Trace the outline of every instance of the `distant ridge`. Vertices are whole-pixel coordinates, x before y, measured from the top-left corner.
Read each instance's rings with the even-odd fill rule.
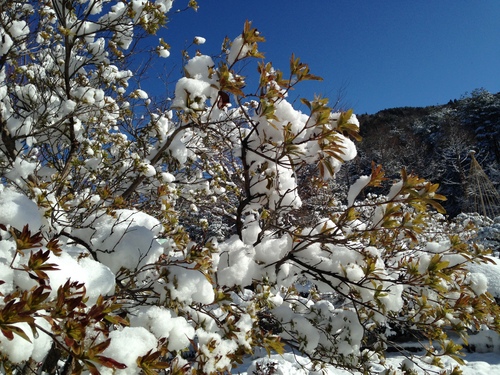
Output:
[[[447,104],[422,107],[403,107],[384,109],[372,115],[363,115],[359,116],[363,141],[358,145],[359,157],[356,163],[356,173],[350,172],[350,178],[355,178],[354,174],[369,173],[372,160],[383,165],[389,175],[396,177],[402,167],[423,177],[441,184],[440,192],[448,197],[445,207],[450,215],[454,216],[461,212],[472,209],[467,196],[468,176],[473,158],[468,154],[471,150],[475,151],[474,157],[481,166],[493,189],[498,193],[500,186],[500,93],[493,94],[483,89],[478,89],[461,98],[450,100]]]

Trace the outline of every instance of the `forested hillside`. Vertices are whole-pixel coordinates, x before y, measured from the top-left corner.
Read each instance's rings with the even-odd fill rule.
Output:
[[[362,141],[359,145],[359,157],[349,170],[350,176],[357,174],[365,174],[370,171],[372,161],[384,165],[388,174],[396,177],[403,166],[410,172],[414,172],[424,178],[440,183],[441,187],[440,193],[446,195],[448,200],[444,205],[449,215],[454,216],[463,211],[473,211],[473,196],[477,189],[471,181],[470,176],[471,160],[470,151],[475,151],[475,157],[498,192],[500,185],[500,93],[492,94],[483,89],[478,89],[458,100],[452,100],[444,105],[417,108],[409,107],[386,109],[372,115],[359,115]]]

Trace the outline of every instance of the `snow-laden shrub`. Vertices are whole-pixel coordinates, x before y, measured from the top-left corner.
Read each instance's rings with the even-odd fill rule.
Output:
[[[334,112],[326,99],[302,100],[302,111],[287,100],[288,92],[302,81],[318,79],[302,61],[292,55],[287,75],[266,62],[257,62],[259,78],[253,93],[241,71],[241,62],[263,57],[257,44],[265,40],[248,22],[218,60],[200,53],[186,61],[185,76],[177,81],[171,108],[158,108],[147,91],[133,86],[133,71],[123,68],[140,30],[153,34],[164,22],[172,1],[84,1],[3,2],[0,26],[0,120],[1,130],[0,153],[0,348],[2,372],[33,370],[49,373],[172,373],[211,374],[227,372],[253,352],[283,353],[285,346],[308,358],[311,371],[319,371],[324,364],[369,372],[373,365],[382,366],[386,347],[393,344],[388,328],[417,334],[428,360],[438,364],[440,355],[455,356],[461,347],[447,337],[451,329],[461,334],[480,329],[498,330],[498,309],[482,275],[467,266],[489,262],[485,251],[446,229],[428,210],[442,211],[437,186],[406,172],[379,196],[361,202],[357,197],[367,189],[378,189],[386,178],[381,167],[374,165],[370,175],[361,177],[349,190],[346,207],[333,196],[319,215],[307,208],[304,191],[312,194],[332,181],[344,162],[356,158],[355,140],[359,140],[359,123],[352,111]],[[159,57],[168,57],[167,44],[160,40]],[[312,286],[308,294],[298,286],[305,280]]]

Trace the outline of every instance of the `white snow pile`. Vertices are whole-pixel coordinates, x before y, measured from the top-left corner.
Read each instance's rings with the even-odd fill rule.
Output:
[[[210,56],[202,55],[191,58],[185,68],[186,76],[182,78],[177,82],[175,90],[175,97],[172,106],[173,108],[187,110],[201,110],[206,108],[208,98],[214,104],[218,94],[216,77],[210,74],[210,70],[215,64]]]
[[[146,265],[154,263],[163,253],[163,248],[156,239],[162,230],[160,222],[151,216],[139,211],[122,209],[124,210],[117,210],[111,215],[101,212],[89,217],[83,225],[84,229],[74,230],[75,235],[92,246],[98,260],[110,268],[115,275],[123,268],[132,271],[142,270]]]
[[[95,304],[99,296],[113,295],[115,291],[115,280],[122,270],[139,270],[140,280],[144,280],[155,271],[145,267],[155,262],[165,251],[156,238],[163,228],[156,219],[144,213],[131,210],[117,210],[113,215],[98,213],[88,219],[88,228],[73,231],[72,235],[90,243],[92,248],[87,249],[70,241],[60,244],[61,254],[51,253],[47,262],[54,266],[53,270],[48,271],[50,292],[48,300],[55,299],[59,288],[69,280],[85,284],[88,307]],[[134,374],[138,372],[136,359],[157,347],[159,339],[168,339],[168,349],[178,351],[187,347],[195,336],[194,328],[185,319],[162,307],[153,306],[132,311],[131,326],[110,333],[111,344],[103,353],[128,366],[121,374]],[[0,222],[7,230],[0,229],[0,277],[3,282],[0,286],[0,293],[6,295],[17,290],[29,290],[38,284],[24,270],[30,251],[48,251],[43,241],[35,248],[16,255],[16,242],[9,234],[10,228],[20,231],[27,225],[32,235],[42,229],[44,220],[36,204],[24,195],[0,184]],[[42,332],[34,336],[27,323],[15,324],[28,335],[30,342],[17,335],[11,341],[0,333],[0,352],[14,363],[20,363],[32,357],[36,361],[43,361],[52,344],[51,338]],[[167,285],[173,297],[189,303],[211,303],[215,297],[211,285],[201,273],[175,266],[171,271],[183,288],[177,290],[178,285]],[[43,318],[37,318],[36,323],[50,331],[49,323]],[[93,259],[90,253],[94,254],[98,259]],[[103,374],[110,370],[102,368]]]
[[[500,300],[500,260],[497,258],[489,257],[490,262],[480,264],[472,263],[467,266],[470,272],[471,282],[475,287],[482,290],[486,290],[490,293],[496,298]]]

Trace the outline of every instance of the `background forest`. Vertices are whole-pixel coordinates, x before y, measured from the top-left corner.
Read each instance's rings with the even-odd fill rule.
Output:
[[[454,216],[461,212],[475,211],[474,203],[477,187],[471,174],[471,162],[470,151],[475,151],[475,157],[497,191],[500,187],[500,93],[492,94],[483,89],[478,89],[459,99],[455,99],[444,105],[419,108],[406,107],[383,110],[373,115],[365,115],[359,116],[363,141],[358,145],[359,155],[355,166],[351,166],[350,172],[356,168],[365,172],[373,160],[384,165],[387,171],[393,175],[397,174],[402,166],[428,179],[440,183],[440,192],[448,197],[448,201],[443,203],[449,215]],[[496,215],[500,214],[497,206]]]

